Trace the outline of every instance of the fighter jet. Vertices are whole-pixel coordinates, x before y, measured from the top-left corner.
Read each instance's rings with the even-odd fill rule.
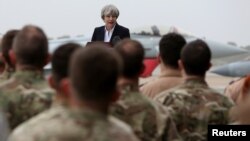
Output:
[[[189,32],[183,30],[173,26],[169,27],[164,27],[153,25],[155,26],[149,26],[137,29],[134,30],[136,31],[132,31],[132,35],[140,35],[143,36],[148,39],[152,38],[152,36],[157,37],[159,37],[159,41],[161,36],[170,32],[173,32],[181,34],[186,40],[188,42],[198,39],[201,39],[205,41],[208,45],[209,46],[212,53],[212,59],[216,59],[234,55],[245,53],[247,53],[247,50],[241,48],[228,44],[203,38],[200,38],[193,35]],[[155,41],[156,45],[151,47],[151,48],[157,46],[158,46],[158,42],[156,43]],[[135,36],[135,40],[136,39],[138,38]],[[148,38],[146,37],[149,36]]]
[[[143,44],[145,52],[145,58],[144,63],[146,67],[145,71],[141,74],[142,77],[146,77],[151,76],[153,71],[154,71],[158,64],[157,58],[159,51],[159,47],[158,47],[161,36],[170,32],[175,32],[180,34],[183,35],[187,42],[192,41],[196,39],[198,39],[198,37],[194,36],[188,32],[185,31],[179,28],[177,28],[173,26],[169,27],[161,26],[152,25],[154,26],[149,26],[133,29],[129,32],[131,32],[131,38],[137,40]],[[223,57],[236,55],[246,53],[247,51],[243,49],[230,45],[206,39],[201,39],[204,40],[209,46],[211,50],[212,54],[212,60],[216,60],[217,61],[222,59]],[[49,49],[50,53],[54,53],[52,52],[60,45],[69,42],[75,42],[84,45],[91,40],[91,36],[77,36],[73,37],[66,36],[51,40],[49,42]],[[44,70],[49,70],[51,66],[47,65]],[[229,62],[225,61],[221,61],[224,63]]]
[[[142,75],[142,77],[145,77],[150,76],[157,65],[156,57],[158,54],[158,46],[161,36],[170,32],[173,32],[181,34],[186,40],[188,42],[198,39],[201,39],[205,41],[208,45],[209,46],[212,53],[212,64],[215,66],[224,64],[236,61],[237,60],[241,60],[245,56],[241,54],[246,54],[248,51],[244,49],[231,45],[203,38],[200,38],[193,35],[191,33],[176,27],[172,26],[171,27],[159,26],[153,25],[155,26],[149,26],[143,27],[133,30],[132,31],[131,37],[138,40],[138,36],[143,36],[144,40],[140,41],[144,46],[146,53],[146,57],[144,63],[146,67],[147,65],[146,69]],[[149,39],[153,40],[152,41],[150,45],[149,45],[147,41],[146,42],[144,41]]]

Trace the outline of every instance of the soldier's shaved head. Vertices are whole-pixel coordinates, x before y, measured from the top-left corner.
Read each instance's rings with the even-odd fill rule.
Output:
[[[73,88],[77,95],[80,99],[96,101],[110,100],[111,96],[116,90],[116,83],[121,70],[121,61],[118,54],[112,49],[106,47],[99,43],[94,43],[84,48],[80,49],[74,54],[71,62],[70,73],[70,77]]]
[[[13,43],[15,37],[19,31],[20,30],[12,29],[14,30],[10,30],[5,33],[2,39],[1,45],[3,58],[5,59],[6,63],[10,66],[12,66],[9,55],[9,51],[12,49]]]
[[[122,73],[123,76],[129,78],[138,77],[140,73],[144,67],[143,63],[144,55],[144,50],[142,44],[141,44],[137,41],[129,39],[125,39],[121,41],[115,46],[115,50],[119,53],[122,58],[123,64],[124,65]]]
[[[61,45],[55,50],[53,54],[51,64],[52,62],[52,71],[53,77],[57,85],[62,79],[68,77],[68,71],[70,63],[70,58],[72,57],[75,50],[80,49],[81,45],[74,43],[67,43],[62,45]]]
[[[183,48],[186,43],[186,41],[182,35],[175,33],[169,33],[165,35],[161,38],[159,45],[160,55],[160,56],[164,64],[175,69],[179,68],[178,67],[178,61],[180,58],[181,49]]]
[[[199,39],[194,41],[193,41],[184,46],[181,53],[181,60],[182,60],[185,71],[188,75],[193,75],[204,76],[207,70],[209,69],[210,65],[211,56],[211,52],[207,44],[203,41]]]
[[[22,28],[22,29],[17,35],[14,41],[13,46],[14,51],[16,55],[16,59],[18,64],[27,65],[38,67],[43,67],[46,63],[46,59],[48,55],[48,41],[46,36],[42,29],[36,26],[30,25],[28,25]]]

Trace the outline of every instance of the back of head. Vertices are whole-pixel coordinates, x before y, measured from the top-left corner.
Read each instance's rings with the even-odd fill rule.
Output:
[[[110,100],[113,94],[116,90],[116,83],[121,70],[121,61],[118,54],[112,49],[103,47],[104,44],[94,43],[84,48],[80,49],[76,52],[73,55],[70,66],[70,78],[74,91],[77,95],[79,99],[97,101],[105,101]]]
[[[81,47],[81,45],[74,43],[67,43],[60,46],[55,50],[53,54],[51,64],[52,62],[52,71],[53,77],[57,85],[58,85],[60,81],[64,78],[68,77],[68,70],[70,62],[70,59],[72,55],[73,57],[73,52]]]
[[[186,44],[186,40],[179,34],[175,33],[169,33],[165,35],[161,38],[159,45],[160,55],[160,56],[164,64],[175,69],[179,68],[178,67],[178,61],[180,58],[180,54],[181,50],[184,46]]]
[[[108,16],[109,15],[113,16],[117,18],[119,17],[119,12],[118,8],[111,4],[104,6],[101,11],[101,18],[104,19],[104,16]]]
[[[13,48],[16,55],[16,59],[18,64],[27,65],[35,67],[39,67],[39,68],[43,67],[46,63],[46,59],[48,54],[48,41],[46,36],[42,29],[36,26],[30,25],[26,25],[28,26],[23,27],[21,31],[17,34],[13,44]]]
[[[124,39],[115,46],[115,50],[119,53],[122,58],[123,63],[124,67],[123,65],[122,75],[127,78],[131,78],[138,77],[140,73],[144,67],[143,63],[144,55],[144,50],[142,44],[141,44],[137,41],[129,39]]]
[[[4,35],[2,39],[1,48],[2,46],[2,55],[6,62],[9,66],[12,66],[11,63],[9,55],[9,51],[12,49],[13,43],[15,37],[19,31],[20,30],[11,30],[7,31]]]
[[[211,56],[211,52],[207,44],[203,41],[198,39],[198,40],[193,41],[184,46],[184,47],[181,53],[181,60],[182,60],[185,71],[188,75],[191,75],[204,76],[207,70],[209,69],[210,65]]]

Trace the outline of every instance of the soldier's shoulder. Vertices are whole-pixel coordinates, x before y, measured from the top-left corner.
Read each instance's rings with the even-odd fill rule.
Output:
[[[9,104],[17,103],[15,102],[21,99],[21,95],[18,95],[13,89],[9,89],[5,87],[0,87],[0,104],[2,109],[5,111]]]
[[[10,89],[1,89],[0,92],[0,97],[1,102],[5,102],[1,100],[2,99],[6,101],[6,102],[11,101],[12,104],[32,104],[30,103],[37,104],[43,102],[51,103],[54,97],[55,93],[55,91],[49,88],[45,88],[41,90],[33,89],[27,89],[21,85],[18,85],[17,87]],[[30,106],[32,105],[27,105]]]
[[[218,100],[219,102],[219,100],[230,103],[234,104],[235,103],[231,100],[233,99],[231,99],[224,94],[212,88],[208,88],[206,92],[208,97],[214,97],[211,99],[216,100]]]
[[[6,81],[7,79],[8,81],[8,77],[6,73],[4,73],[0,75],[0,84]]]
[[[13,90],[13,88],[15,88],[18,84],[19,83],[15,80],[17,79],[11,78],[1,83],[0,84],[0,89],[3,91]]]
[[[117,128],[123,130],[123,132],[128,133],[132,133],[132,130],[129,125],[128,125],[124,122],[120,120],[113,116],[109,116],[108,118],[110,122],[113,126],[113,128]]]
[[[144,113],[150,111],[152,111],[154,108],[154,106],[151,100],[149,99],[144,95],[139,92],[128,92],[130,93],[125,93],[117,102],[112,105],[111,110],[114,115],[119,116],[117,115],[124,116],[131,116],[135,114]]]
[[[110,130],[115,132],[116,135],[116,139],[113,140],[125,140],[138,141],[138,139],[135,135],[132,129],[129,125],[122,121],[112,116],[109,116],[109,122],[110,122],[112,126],[110,126],[111,129]]]
[[[27,89],[20,85],[20,87],[17,87],[16,90],[21,96],[25,98],[29,98],[33,97],[35,99],[46,100],[50,100],[50,102],[53,98],[55,94],[55,91],[52,89],[48,87],[46,87],[42,89],[35,89],[31,88]]]
[[[12,101],[12,104],[19,104],[19,106],[24,105],[22,106],[27,105],[27,108],[29,108],[29,106],[39,105],[40,103],[44,103],[41,105],[50,105],[55,95],[55,94],[54,90],[47,88],[41,89],[43,90],[31,89],[27,89],[21,85],[18,86],[10,90],[8,90],[2,91],[3,95],[8,98],[9,101]]]
[[[214,97],[215,96],[218,96],[212,99],[216,100],[216,102],[217,104],[215,105],[219,105],[221,107],[223,107],[227,109],[229,109],[235,105],[235,102],[230,98],[225,95],[224,95],[220,93],[215,93]]]
[[[24,140],[28,141],[32,140],[36,138],[40,138],[42,140],[40,141],[44,141],[49,138],[49,136],[53,135],[56,136],[62,134],[61,131],[64,132],[64,130],[67,130],[67,129],[73,127],[71,126],[66,127],[68,128],[64,128],[62,127],[66,124],[68,124],[67,119],[69,119],[67,114],[67,110],[63,109],[56,108],[52,108],[48,110],[43,112],[32,118],[26,122],[22,124],[15,129],[10,136],[10,139],[14,141],[20,141]],[[65,131],[65,135],[67,132]],[[24,135],[25,133],[25,137]]]
[[[176,92],[179,88],[179,86],[176,86],[176,87],[165,90],[157,94],[153,99],[155,101],[160,102],[158,103],[163,103],[166,98],[168,97],[172,97],[174,93],[175,95]],[[171,96],[170,94],[171,92]]]

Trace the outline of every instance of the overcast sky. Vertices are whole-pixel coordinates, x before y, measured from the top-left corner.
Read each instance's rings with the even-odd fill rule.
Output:
[[[131,29],[142,26],[151,25],[176,26],[188,31],[195,35],[223,42],[233,41],[240,45],[250,45],[250,0],[0,0],[0,33],[5,33],[8,29],[15,28],[20,28],[26,24],[34,24],[43,28],[49,37],[54,37],[67,34],[72,35],[76,35],[80,34],[91,35],[93,31],[94,27],[103,25],[103,21],[100,17],[100,12],[102,7],[107,4],[113,4],[117,6],[120,11],[120,16],[118,19],[118,23]]]

